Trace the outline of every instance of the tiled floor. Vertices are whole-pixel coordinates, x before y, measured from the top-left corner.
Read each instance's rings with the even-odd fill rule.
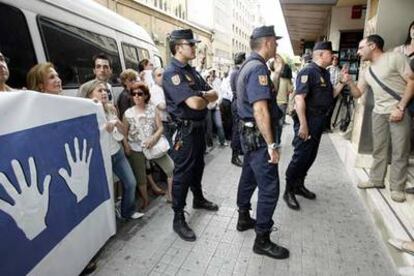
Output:
[[[307,178],[305,185],[318,194],[315,202],[300,198],[302,209],[299,213],[287,208],[281,197],[274,215],[276,231],[272,232],[272,239],[288,248],[291,254],[289,259],[280,261],[257,255],[251,252],[255,234],[252,230],[241,233],[235,230],[237,218],[236,205],[236,193],[240,169],[230,164],[230,148],[216,149],[205,157],[207,162],[203,183],[207,198],[220,204],[220,210],[215,213],[191,209],[191,194],[188,199],[188,220],[198,236],[197,242],[186,242],[179,239],[172,229],[172,209],[161,199],[157,199],[152,205],[143,220],[122,225],[117,236],[109,241],[103,250],[98,261],[99,268],[94,275],[261,275],[370,275],[381,276],[396,275],[395,268],[376,229],[370,216],[364,207],[347,176],[328,136],[324,135],[318,157]],[[281,190],[284,191],[284,173],[292,153],[290,143],[292,135],[291,125],[287,125],[283,137],[286,145],[282,148],[282,157],[280,166]],[[254,195],[253,199],[254,207],[258,195]]]

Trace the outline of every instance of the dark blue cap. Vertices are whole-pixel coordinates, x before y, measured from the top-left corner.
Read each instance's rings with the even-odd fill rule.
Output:
[[[316,44],[314,46],[313,51],[318,50],[328,50],[332,52],[332,45],[331,41],[319,41],[321,42],[316,42]]]
[[[190,29],[181,29],[179,30],[175,30],[171,32],[170,37],[171,40],[175,40],[184,39],[188,41],[189,42],[198,43],[202,41],[194,39],[193,31]]]
[[[276,39],[279,39],[283,37],[279,36],[276,36],[273,25],[269,25],[271,26],[264,26],[258,27],[254,29],[251,36],[249,37],[252,39],[254,39],[262,37],[276,37]]]

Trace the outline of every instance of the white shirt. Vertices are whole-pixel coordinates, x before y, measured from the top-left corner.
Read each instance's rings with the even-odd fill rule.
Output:
[[[145,84],[149,87],[147,88],[151,88],[155,83],[152,76],[152,70],[144,70],[144,80]]]
[[[151,99],[150,97],[150,102],[154,104],[160,112],[161,120],[165,122],[168,122],[168,112],[165,110],[160,110],[158,107],[159,104],[164,104],[165,107],[166,105],[165,95],[162,87],[157,84],[154,84],[150,89]]]
[[[233,97],[233,92],[231,91],[230,78],[230,73],[222,82],[220,88],[223,100],[224,99],[228,99],[226,100],[232,101]]]
[[[211,110],[214,109],[219,109],[219,104],[220,106],[223,96],[222,98],[221,88],[220,90],[221,85],[221,81],[219,78],[215,78],[212,83],[212,85],[211,85],[214,91],[216,91],[216,92],[218,96],[218,100],[214,102],[209,103],[207,106],[207,108]]]

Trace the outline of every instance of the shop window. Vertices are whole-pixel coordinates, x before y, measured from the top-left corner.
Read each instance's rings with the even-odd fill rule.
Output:
[[[92,60],[93,56],[100,53],[104,53],[110,57],[112,61],[113,76],[111,83],[116,86],[119,85],[118,77],[122,70],[117,45],[115,40],[111,38],[69,25],[62,23],[43,17],[38,17],[39,24],[47,59],[55,65],[60,76],[64,88],[77,88],[83,83],[94,78],[93,69],[94,65]]]
[[[26,86],[26,76],[31,67],[37,63],[31,38],[26,20],[22,12],[18,9],[2,3],[0,3],[0,31],[2,35],[0,38],[0,48],[4,56],[10,59],[9,66],[10,76],[7,84],[14,88],[21,88]]]

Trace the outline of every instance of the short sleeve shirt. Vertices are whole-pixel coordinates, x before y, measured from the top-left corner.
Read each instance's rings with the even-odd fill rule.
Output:
[[[245,62],[245,66],[240,69],[237,81],[237,88],[238,92],[237,105],[240,118],[247,120],[254,120],[253,111],[253,104],[258,101],[263,100],[268,100],[276,105],[276,97],[273,85],[270,77],[270,73],[263,58],[254,51]],[[248,65],[249,62],[254,62],[254,65]]]
[[[150,88],[151,99],[150,97],[150,102],[156,106],[157,106],[160,104],[166,104],[164,92],[162,88],[162,87],[157,84],[153,83],[155,84]],[[168,120],[168,113],[165,111],[160,111],[161,119],[162,121],[167,122]]]
[[[374,63],[370,65],[376,76],[386,85],[401,96],[403,96],[407,83],[403,77],[405,73],[410,71],[409,60],[405,55],[395,52],[386,52]],[[375,102],[373,111],[378,114],[390,114],[398,102],[389,94],[383,90],[380,86],[373,78],[367,68],[362,73],[359,81],[363,84],[368,84],[371,88],[373,92]]]
[[[188,64],[183,64],[173,57],[171,62],[166,69],[163,76],[163,85],[167,106],[167,111],[172,115],[173,119],[190,120],[195,120],[197,121],[205,119],[207,112],[207,108],[200,110],[191,109],[185,102],[189,97],[195,96],[199,96],[200,92],[211,90],[211,88],[193,67]]]
[[[328,111],[332,104],[334,99],[333,94],[333,87],[330,80],[330,74],[326,69],[319,66],[313,62],[303,68],[298,74],[296,80],[296,95],[300,95],[302,94],[306,95],[305,102],[306,100],[307,109],[312,110],[310,109],[318,110],[323,112]]]

